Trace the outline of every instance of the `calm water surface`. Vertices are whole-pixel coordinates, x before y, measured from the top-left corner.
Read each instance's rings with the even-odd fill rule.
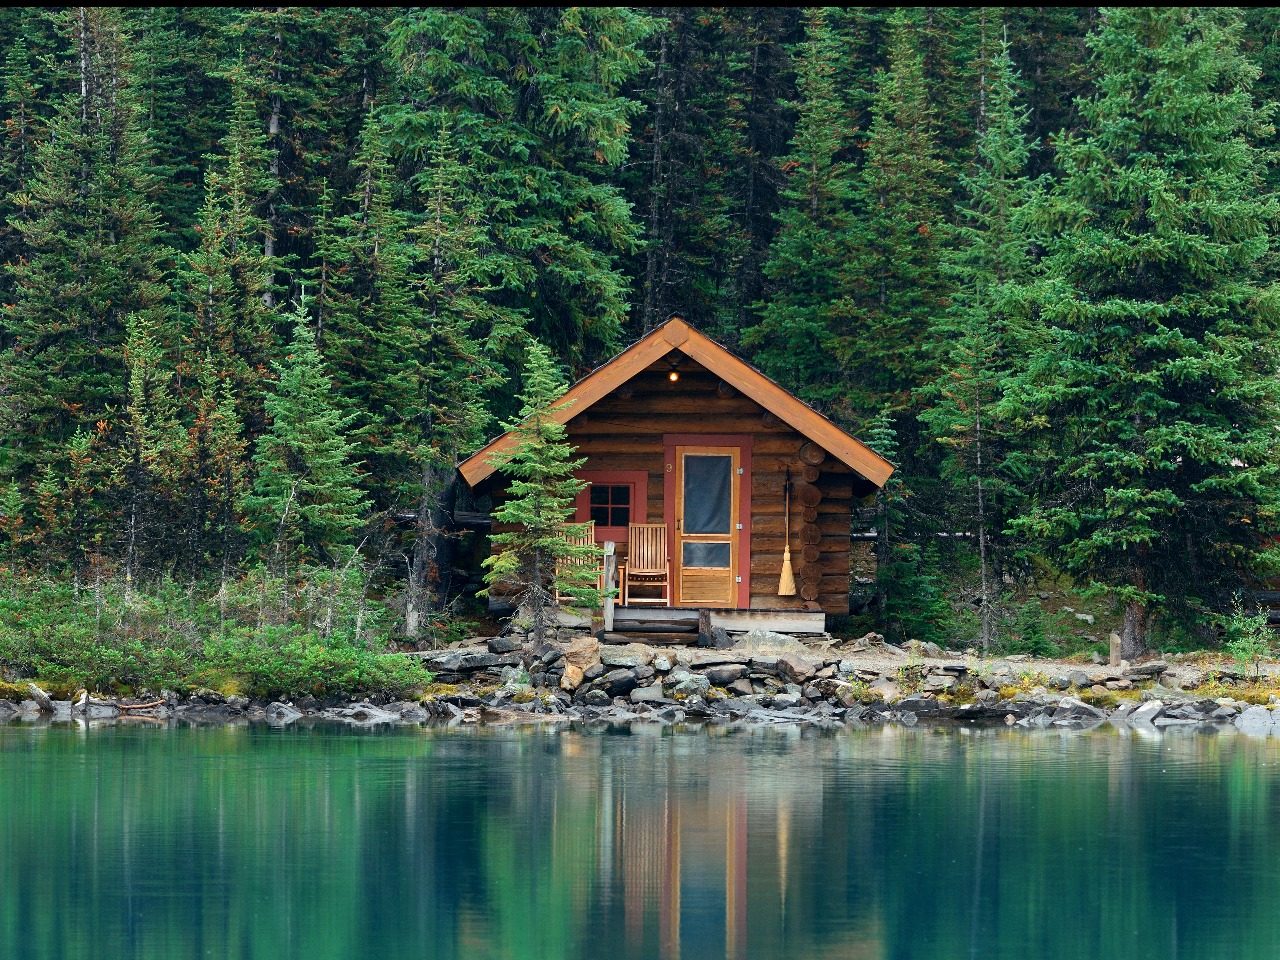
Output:
[[[26,960],[238,958],[434,958],[462,960],[684,958],[996,958],[1280,958],[1280,741],[1195,733],[1141,740],[1115,731],[1075,734],[880,729],[823,734],[792,729],[604,732],[432,728],[368,733],[335,728],[226,727],[207,729],[28,727],[0,725],[0,957]]]

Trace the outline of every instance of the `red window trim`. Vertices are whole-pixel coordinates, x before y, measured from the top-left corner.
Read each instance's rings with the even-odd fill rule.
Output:
[[[671,553],[674,557],[675,531],[675,478],[674,473],[675,447],[682,446],[739,447],[739,466],[743,469],[739,497],[739,518],[742,528],[739,532],[739,560],[738,609],[750,609],[752,456],[753,436],[748,434],[665,434],[663,438],[664,446],[664,520],[668,528],[668,542],[673,545]],[[672,561],[670,575],[674,577],[674,565]]]
[[[632,506],[631,523],[648,523],[648,490],[649,474],[645,471],[615,471],[586,469],[575,472],[575,477],[588,483],[575,499],[575,522],[586,522],[590,520],[590,505],[589,498],[590,484],[595,483],[611,485],[630,485],[632,489]],[[628,527],[596,526],[595,531],[595,541],[601,544],[610,540],[616,543],[625,543],[628,539]]]

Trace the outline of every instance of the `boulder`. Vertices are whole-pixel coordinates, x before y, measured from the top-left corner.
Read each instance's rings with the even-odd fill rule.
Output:
[[[87,719],[112,719],[120,716],[120,711],[116,704],[106,701],[88,698],[82,708],[82,715]]]
[[[1270,734],[1274,725],[1274,717],[1270,710],[1264,707],[1255,705],[1247,708],[1234,720],[1234,724],[1241,733],[1253,736],[1266,736]]]
[[[661,684],[657,683],[642,687],[637,687],[630,692],[630,699],[632,703],[653,702],[661,702],[666,700]]]
[[[302,718],[302,713],[291,704],[282,702],[271,702],[266,709],[266,721],[273,726],[284,726]]]
[[[387,710],[398,714],[401,721],[408,723],[418,723],[427,721],[429,716],[425,709],[418,703],[410,701],[405,701],[387,705]]]
[[[943,650],[938,644],[931,642],[923,642],[913,639],[904,644],[904,648],[910,652],[914,652],[917,656],[936,658],[941,658],[945,655]]]
[[[600,654],[601,644],[594,637],[586,636],[581,636],[572,640],[565,651],[565,662],[584,671],[600,662]]]
[[[1167,663],[1162,660],[1154,660],[1147,663],[1128,666],[1123,672],[1126,677],[1133,678],[1137,678],[1156,677],[1168,669]]]
[[[685,696],[698,696],[710,688],[710,682],[705,675],[686,672],[682,675],[674,671],[669,676],[669,682],[673,682],[672,691]]]
[[[878,694],[882,700],[888,703],[893,703],[899,699],[902,695],[901,687],[895,682],[886,677],[881,677],[871,682],[869,689],[873,692]]]
[[[606,690],[611,697],[624,696],[638,685],[638,678],[633,670],[625,668],[618,668],[610,671],[601,676],[598,681],[600,688]]]
[[[593,689],[588,691],[583,695],[582,702],[589,706],[605,706],[611,703],[611,699],[608,693],[601,689]]]
[[[512,633],[507,635],[488,638],[486,645],[489,652],[495,654],[504,654],[519,651],[522,647],[522,641]]]
[[[1090,676],[1084,670],[1071,670],[1066,676],[1071,686],[1081,689],[1090,687],[1092,683]]]
[[[794,653],[803,654],[809,652],[809,648],[796,638],[789,635],[777,633],[762,629],[754,629],[740,637],[734,648],[742,653],[753,654],[773,654]]]
[[[710,684],[719,687],[724,687],[747,676],[748,668],[741,664],[724,664],[708,668],[703,672]]]
[[[667,673],[672,669],[673,665],[672,661],[666,653],[655,654],[652,665],[657,672]]]
[[[1054,722],[1063,721],[1073,721],[1092,722],[1104,720],[1106,716],[1105,712],[1098,708],[1072,697],[1065,697],[1057,705],[1052,714]]]
[[[507,666],[521,666],[521,658],[516,653],[502,654],[493,654],[489,650],[463,649],[446,651],[425,657],[423,661],[426,668],[437,674],[449,674],[468,673]]]
[[[621,668],[632,668],[651,665],[654,658],[653,648],[639,642],[615,646],[611,645],[600,648],[599,653],[599,659],[606,667]]]
[[[1153,727],[1155,719],[1165,710],[1163,701],[1156,699],[1143,702],[1124,717],[1130,725]]]
[[[560,688],[567,691],[573,691],[577,689],[583,681],[583,670],[575,664],[570,663],[566,663],[563,675],[560,680]]]
[[[357,702],[346,707],[329,709],[324,712],[325,716],[360,725],[368,725],[395,722],[401,718],[397,715],[367,702]]]
[[[794,682],[801,683],[813,677],[816,671],[815,665],[808,660],[798,656],[790,655],[782,655],[777,658],[777,667],[779,675]]]
[[[677,656],[679,664],[694,669],[702,669],[713,666],[728,664],[736,664],[744,662],[744,658],[736,651],[689,650],[680,652]]]
[[[698,634],[697,643],[699,647],[719,650],[728,649],[734,646],[734,640],[723,627],[712,626],[710,634]]]
[[[726,688],[728,692],[736,696],[749,696],[754,695],[755,690],[751,680],[744,677],[733,681],[727,684]]]

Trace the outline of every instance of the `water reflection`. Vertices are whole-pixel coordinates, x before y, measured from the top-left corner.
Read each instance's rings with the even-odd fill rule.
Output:
[[[0,958],[347,958],[359,955],[452,958],[894,958],[1267,957],[1280,956],[1280,742],[1190,733],[1143,741],[1111,730],[1087,734],[881,729],[827,734],[783,728],[682,732],[640,726],[628,732],[427,728],[386,733],[233,727],[199,730],[28,728],[0,726]]]

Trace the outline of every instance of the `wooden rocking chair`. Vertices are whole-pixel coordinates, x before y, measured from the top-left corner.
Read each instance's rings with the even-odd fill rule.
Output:
[[[603,570],[598,558],[583,558],[579,559],[561,559],[557,565],[557,581],[569,568],[596,565],[597,590],[600,588],[603,575]],[[566,538],[573,546],[589,546],[595,543],[594,521],[589,521],[582,525],[583,532],[579,535],[572,535]],[[575,602],[573,597],[563,594],[557,588],[556,597],[558,603],[571,603]]]
[[[628,525],[628,552],[625,568],[622,572],[622,604],[670,606],[670,592],[669,561],[667,547],[667,528],[665,524],[633,524]],[[635,596],[633,590],[637,587],[658,590],[658,596]]]

